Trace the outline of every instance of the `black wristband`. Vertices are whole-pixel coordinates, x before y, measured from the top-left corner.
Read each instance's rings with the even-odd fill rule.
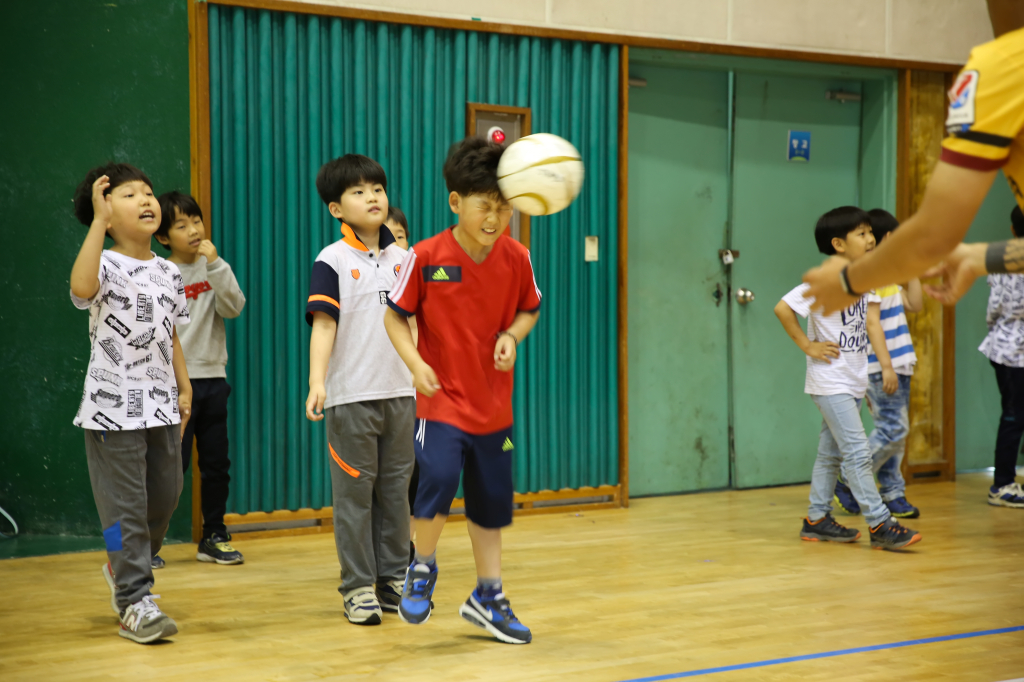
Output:
[[[1006,257],[1008,242],[1004,241],[1002,242],[991,243],[986,247],[985,264],[986,271],[990,274],[1003,273],[1008,272],[1006,261]]]
[[[855,292],[849,283],[848,272],[849,265],[844,266],[840,272],[840,283],[845,293],[851,296],[862,296],[862,294]]]
[[[514,334],[507,330],[498,333],[496,338],[500,338],[501,336],[506,335],[510,336],[514,341],[516,347],[518,346],[519,340]]]

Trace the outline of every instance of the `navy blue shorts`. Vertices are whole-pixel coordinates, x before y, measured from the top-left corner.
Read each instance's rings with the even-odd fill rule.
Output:
[[[417,419],[415,435],[415,456],[420,469],[414,512],[416,518],[433,519],[437,514],[448,515],[459,486],[460,474],[464,473],[463,488],[467,518],[481,527],[495,529],[510,525],[512,520],[514,489],[512,467],[512,427],[486,435],[472,435],[446,423]]]

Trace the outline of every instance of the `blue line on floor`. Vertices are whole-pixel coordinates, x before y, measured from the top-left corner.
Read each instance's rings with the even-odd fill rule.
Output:
[[[755,662],[701,669],[662,675],[631,679],[622,682],[660,682],[723,672],[764,667],[794,662],[827,658],[874,651],[900,648],[918,645],[966,639],[1024,631],[1024,625],[1004,628],[957,634],[847,649],[759,661]]]

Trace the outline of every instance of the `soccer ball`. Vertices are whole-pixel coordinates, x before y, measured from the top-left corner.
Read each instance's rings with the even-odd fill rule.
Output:
[[[580,192],[584,177],[584,167],[579,152],[570,142],[553,134],[539,133],[520,138],[504,151],[498,166],[498,183],[503,196],[516,208],[528,215],[537,216],[554,214],[568,207]]]

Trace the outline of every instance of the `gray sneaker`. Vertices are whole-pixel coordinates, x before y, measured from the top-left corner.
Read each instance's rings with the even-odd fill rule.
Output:
[[[164,614],[152,600],[159,595],[147,595],[137,602],[127,607],[120,615],[120,636],[138,643],[148,643],[177,634],[178,630],[174,621]]]
[[[343,594],[345,616],[352,624],[367,625],[379,625],[382,621],[382,610],[373,587],[368,586],[356,588]]]

